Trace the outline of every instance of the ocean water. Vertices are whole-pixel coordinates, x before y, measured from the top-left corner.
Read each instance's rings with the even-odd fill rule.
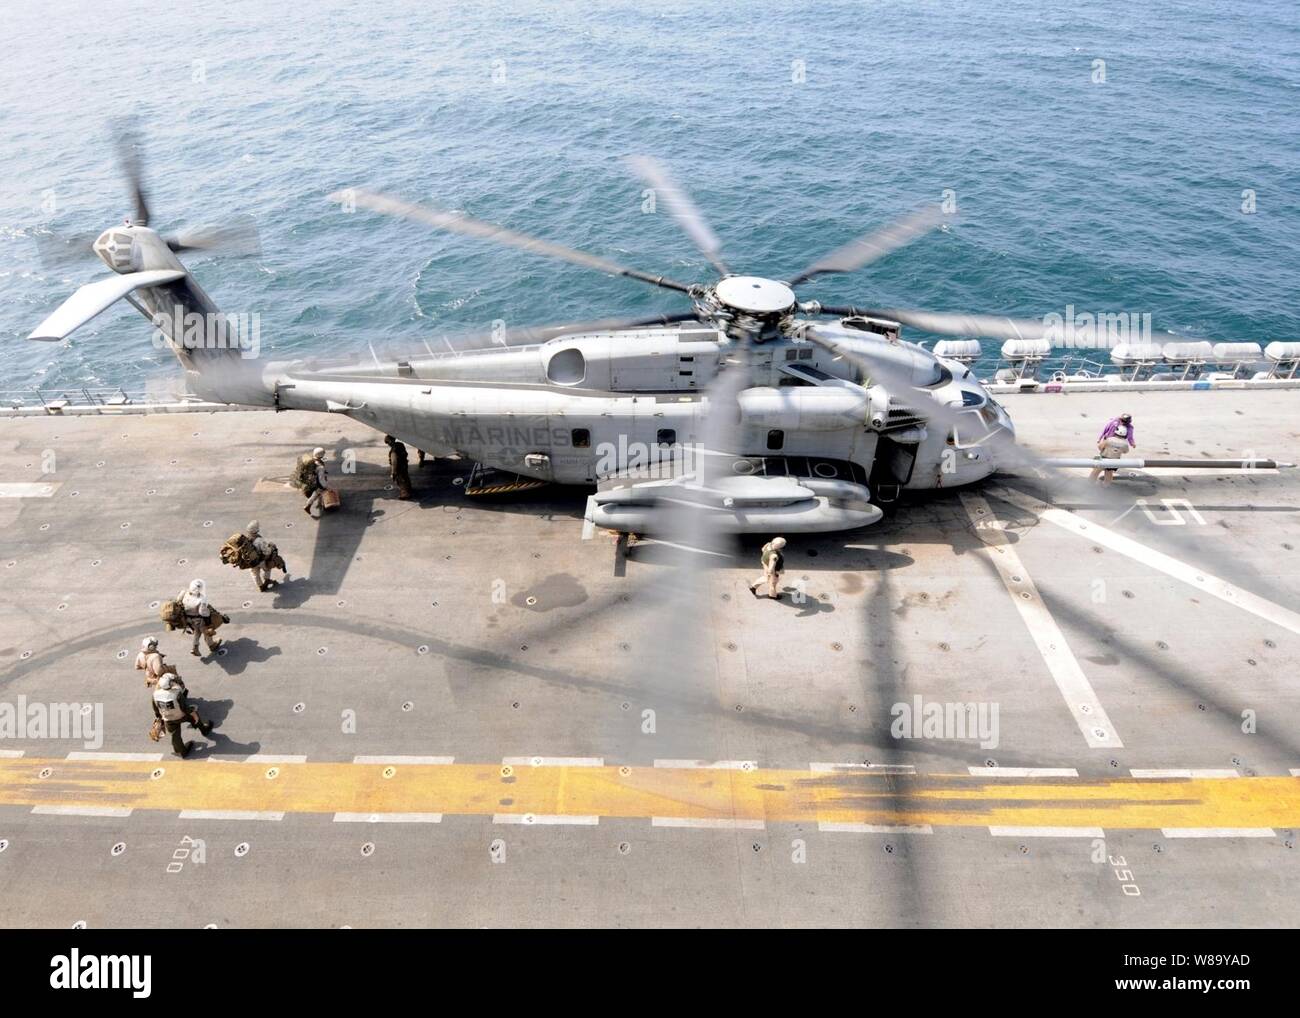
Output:
[[[0,76],[0,390],[110,385],[134,388],[178,374],[173,359],[150,344],[148,324],[122,304],[58,345],[30,343],[23,337],[76,286],[106,272],[96,260],[53,272],[40,267],[33,238],[43,232],[97,232],[130,212],[109,139],[112,118],[134,114],[144,132],[154,225],[166,231],[252,213],[265,245],[261,260],[190,256],[189,266],[223,310],[260,315],[262,345],[278,354],[343,353],[432,342],[443,332],[686,309],[675,294],[360,211],[350,216],[325,200],[335,189],[361,185],[433,202],[678,279],[711,279],[710,268],[664,214],[642,212],[642,186],[623,165],[629,153],[660,157],[704,209],[734,270],[783,278],[861,232],[954,192],[958,221],[858,274],[822,278],[799,292],[828,302],[1036,316],[1055,311],[1152,313],[1155,328],[1219,340],[1300,339],[1296,298],[1300,243],[1300,16],[1290,0],[1051,4],[1035,0],[960,2],[643,2],[315,3],[5,0],[6,53]]]

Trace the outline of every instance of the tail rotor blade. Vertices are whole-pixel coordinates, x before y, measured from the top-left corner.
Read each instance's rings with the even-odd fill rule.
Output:
[[[143,182],[142,163],[140,153],[140,143],[134,119],[121,119],[114,125],[114,140],[120,167],[130,190],[134,211],[131,222],[136,225],[147,226],[150,220],[150,211]]]
[[[177,236],[166,241],[170,249],[175,253],[198,252],[210,252],[236,257],[260,257],[262,253],[259,231],[252,215],[239,216],[225,224],[201,227],[191,231],[183,231]]]

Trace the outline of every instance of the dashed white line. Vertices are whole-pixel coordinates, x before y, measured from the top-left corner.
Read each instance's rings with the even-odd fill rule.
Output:
[[[989,833],[996,837],[1045,837],[1104,838],[1104,831],[1098,827],[1063,827],[1041,826],[989,826]]]
[[[809,764],[810,771],[814,773],[859,772],[877,774],[901,774],[912,775],[916,773],[915,765],[907,764],[872,764],[813,762]]]
[[[1171,839],[1227,838],[1267,838],[1276,836],[1276,832],[1270,828],[1167,828],[1161,830],[1164,836]]]
[[[676,769],[718,769],[748,771],[756,770],[758,765],[755,761],[729,760],[714,761],[665,759],[654,759],[653,766],[657,768]]]
[[[148,762],[160,761],[164,758],[162,753],[103,752],[97,751],[75,751],[68,754],[66,759],[70,761],[91,761],[102,760]]]
[[[969,773],[974,776],[1004,777],[1009,778],[1032,777],[1078,777],[1078,772],[1076,768],[1028,767],[982,767],[968,766]]]
[[[573,815],[548,815],[527,813],[529,814],[494,814],[493,819],[493,824],[508,824],[529,826],[564,825],[595,826],[599,823],[599,816]]]
[[[765,830],[765,821],[757,819],[731,818],[695,818],[673,817],[651,817],[652,827],[676,828],[726,829]]]
[[[58,485],[50,483],[12,482],[0,483],[0,498],[47,498],[52,497]]]
[[[441,823],[443,818],[442,813],[353,813],[342,812],[333,814],[333,822],[382,823]]]
[[[431,756],[377,755],[358,755],[353,758],[353,764],[398,765],[449,765],[454,763],[455,756]]]
[[[254,754],[245,757],[223,756],[209,756],[205,758],[212,762],[223,763],[283,764],[293,764],[304,763],[308,760],[306,755]]]
[[[1036,586],[1030,578],[1013,546],[1007,543],[997,544],[984,538],[984,532],[990,529],[1000,531],[1002,526],[983,497],[963,492],[959,497],[999,575],[1089,747],[1094,748],[1122,748],[1123,744],[1055,620],[1047,609]]]
[[[819,832],[834,833],[907,834],[933,834],[933,828],[929,825],[876,825],[853,822],[838,822],[818,821],[818,828]]]
[[[507,766],[560,767],[604,767],[604,758],[581,757],[515,756],[503,758],[502,763]]]
[[[0,759],[13,759],[22,758],[25,754],[25,750],[0,750]]]
[[[80,816],[116,817],[129,817],[132,813],[132,809],[124,807],[106,807],[63,805],[37,805],[30,811],[34,814]]]
[[[1154,769],[1134,768],[1129,770],[1133,778],[1174,778],[1191,779],[1212,778],[1216,779],[1225,778],[1237,778],[1242,776],[1234,769],[1194,768],[1174,768]]]
[[[285,812],[269,811],[213,810],[184,810],[179,813],[179,819],[247,820],[261,820],[278,821],[283,819]]]

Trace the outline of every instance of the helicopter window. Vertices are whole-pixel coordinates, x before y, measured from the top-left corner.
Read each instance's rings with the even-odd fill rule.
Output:
[[[785,360],[790,361],[795,360],[798,355],[799,351],[793,348],[785,350]]]
[[[671,445],[676,443],[676,433],[674,429],[659,429],[657,432],[657,443],[661,445]]]
[[[571,434],[571,440],[574,448],[586,448],[590,447],[590,433],[588,429],[572,429]]]
[[[566,385],[575,385],[581,382],[585,376],[585,359],[581,350],[575,347],[571,347],[560,351],[551,358],[547,365],[547,374],[548,380],[555,384]]]
[[[768,450],[773,451],[782,449],[784,444],[784,431],[777,429],[773,429],[768,431],[766,445]]]
[[[812,359],[814,351],[810,348],[803,349],[798,352],[800,360],[807,360]]]

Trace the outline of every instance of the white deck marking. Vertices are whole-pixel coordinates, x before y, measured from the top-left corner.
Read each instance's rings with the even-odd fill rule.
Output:
[[[25,754],[25,750],[0,750],[0,759],[13,759],[22,758]]]
[[[1291,776],[1300,777],[1300,768],[1292,768],[1289,772]]]
[[[159,761],[163,759],[163,753],[100,752],[96,751],[75,751],[68,754],[66,759],[70,761],[85,760],[108,760],[146,762]]]
[[[752,771],[757,769],[757,763],[753,761],[731,760],[711,761],[675,759],[654,759],[653,766],[657,768],[678,769],[718,769]]]
[[[1156,466],[1158,467],[1127,468],[1133,473],[1177,476],[1182,475],[1189,475],[1197,477],[1216,475],[1276,475],[1280,473],[1279,468],[1225,468],[1187,467],[1188,468]]]
[[[1277,836],[1272,828],[1170,828],[1161,830],[1164,836],[1171,839],[1230,838],[1264,838]]]
[[[1061,528],[1081,535],[1094,542],[1133,559],[1300,636],[1300,615],[1273,602],[1235,586],[1216,576],[1087,520],[1069,511],[1052,507],[1041,500],[1012,489],[1000,487],[992,489],[995,495]]]
[[[968,767],[969,773],[974,776],[1004,777],[1008,778],[1031,777],[1078,777],[1078,771],[1074,768],[1065,768],[1003,767],[982,767],[973,765]]]
[[[1053,617],[1047,609],[1012,545],[985,542],[985,550],[994,565],[1087,743],[1090,748],[1122,748],[1123,744]],[[983,541],[982,530],[1001,530],[1001,525],[982,496],[964,492],[960,496],[963,506]]]
[[[217,763],[244,763],[267,764],[287,764],[304,763],[308,760],[306,755],[253,754],[244,757],[228,756],[219,756],[213,755],[205,758],[209,761]]]
[[[652,827],[675,828],[765,830],[765,821],[757,819],[731,818],[696,818],[674,817],[651,817]]]
[[[30,811],[34,814],[80,816],[119,817],[129,817],[132,813],[132,808],[64,805],[37,805]]]
[[[47,482],[32,483],[13,482],[0,483],[0,498],[51,498],[59,485]]]
[[[184,810],[179,813],[179,819],[247,820],[260,820],[279,821],[283,819],[285,812],[267,811],[211,810]]]
[[[342,813],[334,813],[333,822],[384,823],[441,823],[443,818],[441,813]]]
[[[1213,778],[1237,778],[1242,776],[1234,769],[1196,768],[1176,768],[1154,769],[1134,768],[1130,770],[1131,776],[1137,778],[1175,778],[1190,779]]]
[[[1077,838],[1104,838],[1104,831],[1098,827],[1062,827],[1040,826],[989,826],[989,833],[996,837],[1054,837]]]
[[[836,822],[818,821],[818,832],[833,833],[908,834],[933,834],[933,828],[929,825],[876,825],[854,822]]]
[[[580,757],[515,756],[503,758],[502,763],[509,766],[556,767],[604,767],[604,758]]]
[[[455,758],[451,756],[413,756],[391,755],[360,755],[353,758],[353,764],[406,765],[449,765],[454,763]]]
[[[599,816],[529,814],[494,814],[493,819],[493,824],[534,825],[540,826],[547,825],[571,825],[594,826],[599,824]]]
[[[683,551],[723,558],[732,558],[731,553],[715,551],[710,549],[695,547],[658,538],[643,538],[638,541],[638,545],[651,544],[666,546]]]
[[[852,772],[857,771],[874,774],[901,774],[912,775],[916,773],[915,765],[905,764],[871,764],[814,762],[809,764],[810,772],[817,773]]]

